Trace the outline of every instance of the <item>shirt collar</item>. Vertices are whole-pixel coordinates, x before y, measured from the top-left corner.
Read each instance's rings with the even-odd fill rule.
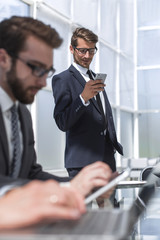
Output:
[[[2,87],[0,87],[0,104],[2,111],[2,112],[6,112],[7,111],[12,107],[14,103],[13,101]],[[15,103],[18,107],[18,101],[17,101]]]
[[[87,76],[89,76],[85,73],[87,73],[88,69],[83,67],[78,64],[74,62],[73,61],[73,66],[81,73]]]

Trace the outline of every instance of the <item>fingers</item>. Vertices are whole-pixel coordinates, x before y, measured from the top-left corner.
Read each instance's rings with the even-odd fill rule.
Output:
[[[86,85],[91,92],[94,93],[94,97],[98,92],[103,91],[104,91],[104,87],[106,86],[103,82],[102,80],[91,80],[87,82]]]
[[[44,182],[38,181],[34,181],[24,186],[11,191],[6,195],[0,199],[0,209],[3,221],[0,220],[0,229],[17,228],[31,225],[32,224],[38,223],[43,220],[50,219],[76,219],[80,217],[85,210],[84,200],[80,193],[75,190],[68,188],[61,187],[59,184],[52,180]]]
[[[83,213],[87,210],[86,209],[84,202],[84,199],[82,195],[76,190],[71,188],[61,187],[64,195],[65,194],[66,194],[66,198],[64,202],[64,205],[69,204],[69,206],[74,207],[74,208],[79,210],[82,214]]]
[[[50,180],[43,183],[45,186],[45,193],[50,202],[51,203],[58,206],[63,206],[76,209],[81,213],[85,212],[85,209],[84,200],[82,196],[76,189],[72,189],[60,186],[60,185],[56,183],[56,186],[54,182],[55,181]]]
[[[85,85],[85,87],[82,93],[81,94],[81,95],[83,98],[86,103],[89,99],[90,99],[97,95],[99,93],[97,92],[104,91],[104,87],[107,86],[101,81],[103,80],[92,80],[88,81]]]
[[[72,187],[73,187],[79,191],[83,196],[85,196],[91,192],[95,187],[98,187],[103,186],[108,183],[111,176],[112,172],[109,166],[106,164],[102,162],[96,162],[96,163],[89,165],[82,169],[80,172],[71,182]]]
[[[98,162],[91,164],[84,168],[82,171],[84,171],[84,174],[90,175],[92,177],[100,177],[106,179],[110,180],[108,179],[110,179],[112,175],[112,171],[109,166],[110,165],[108,165],[105,163],[98,161]]]

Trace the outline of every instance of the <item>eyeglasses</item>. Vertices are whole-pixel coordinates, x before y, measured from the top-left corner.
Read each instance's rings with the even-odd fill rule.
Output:
[[[77,50],[79,55],[85,55],[87,52],[88,50],[89,55],[94,55],[97,51],[98,50],[97,47],[93,48],[79,48],[75,47],[73,48]]]
[[[43,77],[46,73],[47,75],[47,77],[52,77],[52,76],[55,72],[56,70],[52,67],[51,67],[48,69],[46,69],[43,67],[38,66],[32,63],[30,63],[21,58],[17,56],[14,58],[16,58],[22,62],[26,65],[32,70],[32,74],[37,77]]]

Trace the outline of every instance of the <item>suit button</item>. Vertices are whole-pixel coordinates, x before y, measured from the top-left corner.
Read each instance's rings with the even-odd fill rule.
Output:
[[[101,136],[105,134],[103,133],[102,131],[100,134]]]

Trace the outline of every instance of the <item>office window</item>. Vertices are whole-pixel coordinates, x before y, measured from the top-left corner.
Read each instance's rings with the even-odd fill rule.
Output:
[[[123,142],[124,148],[124,156],[126,156],[130,157],[134,155],[133,150],[134,149],[133,146],[133,135],[134,137],[133,131],[134,127],[133,129],[133,114],[128,112],[122,111],[121,112],[121,117],[120,115],[121,121],[121,136],[120,141]]]
[[[6,1],[1,1],[0,6],[0,21],[5,18],[8,18],[14,15],[24,16],[28,16],[29,14],[29,5],[25,4],[25,3],[19,0],[4,0]]]
[[[138,36],[138,66],[145,66],[156,65],[160,65],[160,59],[159,55],[160,51],[160,29],[158,30],[153,30],[153,29],[151,30],[139,31]]]
[[[160,114],[159,116],[160,108],[160,92],[159,88],[160,62],[159,54],[160,50],[160,14],[159,16],[160,8],[160,0],[138,0],[137,3],[137,23],[138,27],[137,36],[138,34],[137,43],[137,80],[138,92],[139,128],[139,157],[159,157],[159,144],[160,140],[159,136],[159,132]],[[140,10],[143,9],[143,11]]]
[[[145,27],[152,26],[160,26],[160,1],[158,0],[138,0],[137,3],[137,11],[138,23],[138,27],[142,27],[147,26]]]
[[[69,40],[69,36],[68,36],[71,30],[70,29],[70,25],[67,21],[66,18],[60,18],[62,17],[58,14],[54,14],[52,10],[49,9],[49,8],[42,5],[37,9],[37,19],[38,19],[50,25],[56,29],[59,34],[63,39],[63,42],[60,48],[54,50],[54,67],[56,70],[56,74],[61,71],[68,67],[68,63],[69,47],[70,42]],[[49,81],[49,86],[51,86]]]
[[[120,31],[120,50],[125,54],[128,59],[128,61],[130,60],[132,61],[134,57],[135,51],[135,44],[134,40],[135,36],[135,12],[136,10],[134,6],[136,1],[132,0],[120,0],[119,3],[119,29],[116,30]]]
[[[110,101],[114,104],[116,104],[116,71],[117,71],[114,67],[115,62],[116,64],[116,53],[111,49],[109,47],[102,43],[100,43],[99,50],[99,66],[100,70],[98,71],[102,72],[107,73],[107,76],[105,84],[106,84],[106,90],[109,96]]]
[[[98,13],[98,1],[96,0],[80,0],[76,1],[73,1],[73,19],[72,19],[74,23],[85,27],[88,28],[89,28],[94,31],[94,32],[98,34],[98,23],[97,19]]]
[[[138,96],[139,110],[154,110],[160,109],[160,86],[159,88],[160,80],[160,69],[149,70],[148,68],[148,70],[138,71]]]
[[[56,125],[53,118],[53,108],[54,110],[53,97],[50,91],[46,90],[42,90],[38,93],[36,102],[37,106],[37,112],[36,117],[37,133],[36,146],[38,151],[37,152],[37,158],[39,163],[41,163],[44,168],[48,170],[55,168],[55,169],[62,168],[63,168],[64,162],[63,163],[64,155],[64,147],[65,142],[64,140],[65,138],[64,133],[59,130]]]
[[[125,57],[121,56],[120,59],[120,69],[119,73],[120,83],[120,105],[126,107],[127,107],[132,110],[134,109],[134,90],[135,92],[134,85],[134,66],[133,62],[129,61]]]
[[[160,113],[148,113],[144,114],[139,114],[139,151],[140,157],[156,158],[160,156],[160,126],[159,128],[160,122]]]
[[[117,33],[116,29],[117,21],[116,22],[117,16],[117,2],[119,1],[110,1],[102,0],[100,6],[100,22],[99,37],[106,41],[106,43],[108,43],[112,45],[113,46],[117,46]]]
[[[70,18],[71,18],[71,4],[72,0],[45,0],[45,3],[48,3],[53,9],[57,10],[59,14],[62,14]],[[47,19],[47,14],[46,17]]]

